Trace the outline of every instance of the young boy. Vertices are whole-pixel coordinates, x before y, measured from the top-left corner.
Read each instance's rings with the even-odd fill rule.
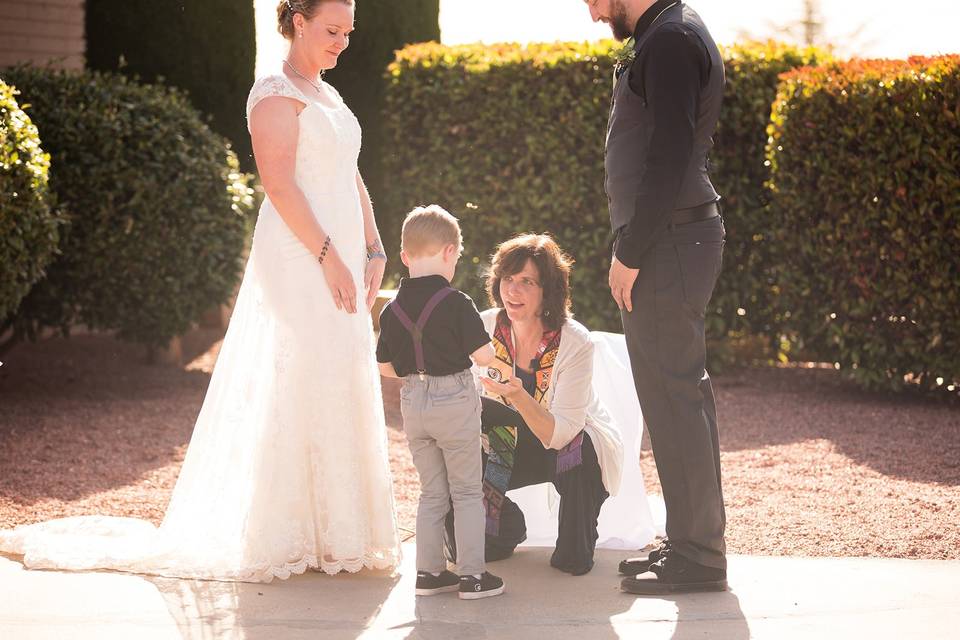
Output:
[[[377,358],[382,375],[402,378],[401,407],[405,431],[422,486],[417,515],[417,595],[430,595],[458,590],[460,599],[478,599],[502,594],[504,581],[484,570],[485,516],[482,487],[480,399],[470,371],[471,359],[483,367],[494,360],[494,351],[472,298],[450,286],[462,248],[461,232],[456,218],[437,205],[416,208],[407,215],[402,228],[401,257],[411,276],[403,279],[396,297],[381,313]],[[446,569],[442,535],[445,517],[452,499],[455,520],[459,576]]]

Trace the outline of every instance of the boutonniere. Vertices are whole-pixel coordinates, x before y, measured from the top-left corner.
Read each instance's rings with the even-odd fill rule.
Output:
[[[630,65],[636,56],[635,43],[634,37],[630,37],[619,46],[613,53],[613,58],[616,65]]]
[[[613,53],[615,79],[618,78],[626,68],[630,66],[636,57],[635,42],[635,38],[631,37],[624,41]]]

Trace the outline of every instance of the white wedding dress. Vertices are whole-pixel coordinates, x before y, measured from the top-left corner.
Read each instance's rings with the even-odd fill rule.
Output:
[[[136,519],[96,516],[66,518],[0,531],[0,552],[22,556],[25,567],[71,570],[107,569],[173,577],[262,582],[317,568],[330,573],[397,566],[399,550],[379,377],[375,363],[371,321],[360,300],[358,314],[337,311],[318,262],[292,233],[267,198],[260,211],[249,258],[230,324],[175,488],[161,527]],[[301,113],[295,177],[325,232],[329,233],[361,292],[366,259],[361,206],[355,178],[361,138],[359,123],[331,86],[325,85],[326,99],[311,100],[281,74],[258,79],[250,92],[246,114],[262,99],[272,96],[291,97],[307,105]]]

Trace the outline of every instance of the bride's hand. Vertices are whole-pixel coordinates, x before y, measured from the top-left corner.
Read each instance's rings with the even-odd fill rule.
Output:
[[[356,313],[357,303],[357,295],[356,286],[351,273],[334,248],[331,246],[322,264],[323,274],[338,310],[344,309],[349,313]]]
[[[366,303],[368,313],[371,311],[378,295],[384,274],[386,261],[378,257],[376,257],[368,261],[365,273]]]

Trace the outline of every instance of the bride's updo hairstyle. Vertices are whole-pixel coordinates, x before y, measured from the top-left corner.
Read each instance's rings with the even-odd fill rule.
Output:
[[[308,20],[314,17],[318,7],[325,2],[340,2],[344,4],[351,5],[355,4],[353,0],[280,0],[277,8],[278,22],[278,30],[281,35],[288,40],[293,40],[295,33],[293,18],[296,13],[300,13]]]

